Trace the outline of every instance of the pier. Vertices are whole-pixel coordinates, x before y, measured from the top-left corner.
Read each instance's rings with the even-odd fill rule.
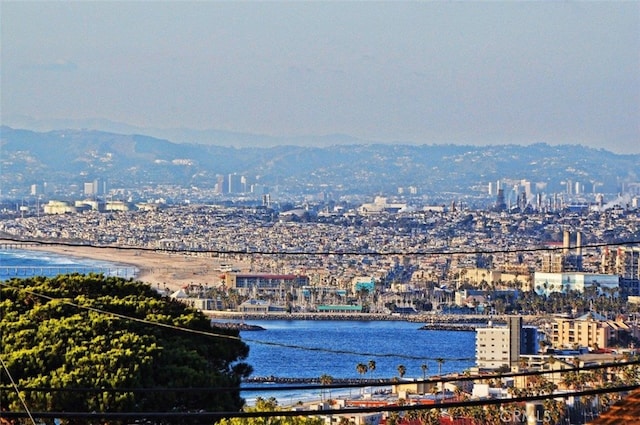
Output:
[[[106,276],[127,277],[134,277],[137,271],[136,267],[100,267],[78,266],[48,266],[44,267],[36,266],[0,266],[0,279],[4,279],[13,277],[17,278],[39,276],[53,276],[63,274],[71,274],[75,273],[82,274],[98,273]]]
[[[24,242],[6,241],[2,241],[0,244],[0,250],[28,250],[32,248],[41,246],[42,245],[32,242]]]

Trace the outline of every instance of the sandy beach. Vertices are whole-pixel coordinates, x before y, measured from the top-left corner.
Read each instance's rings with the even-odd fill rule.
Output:
[[[27,250],[34,251],[43,251],[68,256],[101,260],[133,267],[138,269],[135,279],[139,280],[162,289],[173,291],[191,284],[198,285],[217,286],[221,285],[220,272],[221,263],[230,264],[234,267],[244,270],[247,266],[235,260],[223,259],[210,256],[132,249],[104,248],[84,246],[74,246],[50,244],[28,246]],[[5,241],[0,241],[10,243],[12,241]]]

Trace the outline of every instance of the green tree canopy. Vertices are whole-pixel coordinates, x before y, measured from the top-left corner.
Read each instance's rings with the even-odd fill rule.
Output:
[[[222,425],[321,425],[325,423],[320,417],[300,416],[271,416],[273,417],[239,418],[223,419],[217,424]],[[279,406],[277,400],[273,398],[265,399],[258,396],[254,407],[247,407],[244,411],[251,412],[275,412],[289,410]]]
[[[237,330],[212,329],[210,320],[198,311],[160,295],[148,285],[136,281],[96,274],[85,275],[73,274],[47,278],[13,279],[0,285],[0,353],[9,373],[19,387],[62,389],[66,391],[23,391],[21,395],[31,411],[124,412],[239,411],[244,403],[239,391],[241,379],[251,373],[251,367],[242,361],[248,356],[249,347],[239,339]],[[7,389],[9,378],[2,370],[0,405],[11,411],[22,411],[23,407],[16,393]],[[151,391],[151,389],[200,388],[225,388],[225,391]],[[101,392],[68,391],[75,388],[105,389]],[[136,391],[111,391],[115,389],[136,389]],[[142,321],[161,323],[167,326],[154,325]],[[188,328],[192,332],[181,330],[173,327]],[[116,315],[139,319],[131,320]]]

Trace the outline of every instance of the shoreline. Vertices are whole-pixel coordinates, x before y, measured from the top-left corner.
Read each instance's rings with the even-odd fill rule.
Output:
[[[103,261],[136,269],[133,279],[163,290],[173,292],[192,285],[218,286],[222,284],[220,277],[220,268],[223,263],[229,263],[229,259],[222,259],[217,257],[158,251],[152,251],[145,249],[84,246],[73,246],[51,242],[30,242],[28,246],[15,248],[26,251],[37,251],[78,258]],[[446,330],[469,330],[471,326],[486,326],[489,320],[498,325],[503,323],[503,319],[497,316],[475,315],[429,314],[398,315],[378,313],[319,313],[315,312],[295,313],[275,313],[255,314],[230,311],[220,311],[202,310],[210,319],[235,320],[334,320],[357,321],[405,321],[425,324],[425,329],[431,328],[435,330],[445,327],[453,328],[452,324],[467,325]],[[535,323],[541,317],[531,316],[523,316],[525,324]],[[248,271],[249,265],[235,260],[233,265]],[[5,243],[9,244],[20,243],[13,240],[0,238],[0,244]]]
[[[161,289],[168,289],[172,292],[190,285],[199,285],[216,286],[220,284],[220,263],[229,261],[209,256],[187,255],[183,253],[174,253],[142,249],[128,248],[82,246],[73,246],[46,242],[41,244],[34,243],[27,246],[16,248],[25,251],[36,251],[77,258],[103,261],[126,267],[131,267],[136,270],[133,279]],[[12,240],[0,239],[0,243],[17,243]]]

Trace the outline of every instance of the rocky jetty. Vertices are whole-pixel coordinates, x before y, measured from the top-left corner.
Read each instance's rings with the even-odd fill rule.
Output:
[[[321,384],[322,382],[320,378],[310,378],[312,377],[305,378],[287,377],[265,376],[257,376],[253,377],[248,377],[242,380],[245,383],[258,383],[262,384],[266,383],[271,384]],[[331,384],[343,384],[347,385],[351,384],[358,385],[387,384],[390,385],[397,382],[396,380],[356,378],[332,378]]]
[[[243,323],[229,322],[212,322],[212,327],[220,328],[225,329],[232,329],[242,331],[262,331],[267,329],[261,326]]]

